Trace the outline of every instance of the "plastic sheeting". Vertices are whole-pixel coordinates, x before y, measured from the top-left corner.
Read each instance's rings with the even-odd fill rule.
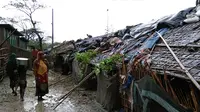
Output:
[[[74,59],[72,63],[72,76],[75,80],[77,83],[81,80],[80,71],[82,70],[79,68],[78,61]]]
[[[163,18],[157,20],[153,20],[148,23],[145,23],[136,25],[136,27],[132,27],[130,30],[130,36],[133,38],[138,38],[143,36],[155,30],[157,30],[157,31],[163,28],[174,28],[184,25],[183,20],[186,19],[186,15],[191,13],[194,9],[194,7],[190,8],[183,10],[176,14],[172,16],[173,15],[163,17]],[[124,38],[128,36],[128,33]]]
[[[118,109],[119,109],[120,100],[119,93],[119,85],[117,80],[117,76],[113,76],[112,78],[113,78],[112,80],[108,80],[108,78],[103,74],[99,74],[97,78],[97,97],[96,99],[98,103],[99,103],[106,109],[110,112],[113,112],[113,110]]]
[[[143,45],[144,46],[142,46],[136,51],[132,54],[131,59],[131,63],[133,61],[135,57],[141,53],[141,51],[146,50],[144,49],[149,49],[153,47],[159,39],[159,37],[160,36],[156,35],[156,32],[155,35],[150,38],[147,39]],[[167,30],[167,28],[165,28],[158,31],[162,36]]]
[[[137,25],[137,27],[132,28],[130,32],[131,37],[136,38],[138,38],[145,35],[146,34],[154,30],[153,27],[153,26],[155,23],[155,21],[151,21],[151,22],[147,24],[143,24]]]
[[[88,38],[82,41],[80,41],[76,43],[77,49],[79,52],[84,52],[90,49],[94,49],[100,46],[100,42],[103,41],[104,37],[104,35],[102,36],[90,38]]]
[[[131,29],[130,33],[131,37],[136,38],[142,37],[147,34],[152,32],[152,31],[156,30],[158,23],[161,23],[159,22],[164,21],[170,18],[172,16],[166,16],[162,18],[157,20],[153,20],[148,23],[146,23],[140,24],[135,27],[131,28]]]
[[[190,7],[192,8],[188,8],[186,9],[181,11],[175,15],[168,19],[164,21],[159,22],[157,26],[157,30],[164,28],[174,28],[184,25],[183,20],[186,19],[186,15],[190,14],[194,9],[194,7]]]
[[[143,46],[139,48],[141,49],[139,50],[148,49],[149,49],[153,47],[160,38],[158,34],[156,33],[154,33],[154,35],[146,40]],[[161,28],[158,32],[162,35],[169,30],[166,28],[162,29]]]
[[[191,112],[188,110],[186,110],[175,102],[163,89],[158,86],[152,78],[148,75],[145,76],[139,80],[134,83],[133,95],[134,104],[139,105],[141,106],[139,107],[143,107],[143,112],[162,112],[164,111],[160,111],[164,109],[168,111],[169,112]],[[155,102],[156,102],[154,106],[156,108],[151,108],[152,101]],[[148,110],[151,109],[150,111],[146,111],[144,110]],[[159,111],[158,109],[159,106]],[[149,102],[150,100],[151,102]],[[139,112],[141,112],[140,110]]]

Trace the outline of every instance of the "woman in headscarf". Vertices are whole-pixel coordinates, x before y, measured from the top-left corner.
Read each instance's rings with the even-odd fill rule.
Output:
[[[6,70],[6,72],[10,79],[10,87],[12,90],[12,92],[16,97],[17,93],[15,89],[17,88],[18,75],[17,77],[17,66],[16,55],[17,54],[13,53],[9,56],[9,59],[7,63]]]
[[[38,51],[37,58],[34,62],[34,72],[36,83],[36,96],[38,96],[38,99],[39,101],[44,100],[42,97],[43,96],[49,92],[48,87],[48,62],[44,57],[44,56],[43,52],[40,51],[39,53]]]

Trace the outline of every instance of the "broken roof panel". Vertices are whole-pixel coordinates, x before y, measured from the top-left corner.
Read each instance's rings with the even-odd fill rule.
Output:
[[[200,22],[195,23],[189,24],[188,24],[181,27],[180,27],[173,29],[172,29],[165,34],[164,37],[165,38],[167,43],[173,45],[180,45],[184,46],[190,44],[194,44],[194,42],[200,39]]]
[[[200,66],[199,68],[200,62],[200,46],[195,48],[191,46],[197,45],[197,41],[198,43],[200,39],[200,30],[199,25],[200,27],[200,22],[197,23],[195,23],[184,25],[184,26],[169,30],[163,37],[164,37],[166,41],[180,60],[183,64],[189,71],[196,80],[198,80],[200,76],[199,77],[200,71]],[[158,70],[159,69],[163,69],[164,66],[168,72],[170,72],[171,75],[175,75],[179,77],[183,77],[187,78],[186,74],[182,71],[182,73],[180,67],[178,64],[167,48],[164,44],[161,40],[155,48],[152,54],[152,63],[151,67]],[[162,45],[164,46],[159,46]],[[181,72],[176,72],[179,71]]]
[[[74,41],[66,41],[68,42],[64,42],[52,49],[54,50],[50,51],[54,54],[58,54],[67,53],[69,51],[73,51],[75,49],[74,45]]]

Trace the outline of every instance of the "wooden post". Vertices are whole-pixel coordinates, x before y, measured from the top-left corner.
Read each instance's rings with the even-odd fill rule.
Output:
[[[52,8],[52,48],[53,50],[54,42],[54,10]]]

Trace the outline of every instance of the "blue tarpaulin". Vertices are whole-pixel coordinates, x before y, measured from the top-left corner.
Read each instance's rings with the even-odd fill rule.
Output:
[[[154,35],[146,40],[142,47],[140,47],[140,50],[147,49],[149,49],[153,47],[159,39],[160,38],[158,34],[156,33],[154,33]],[[162,28],[164,29],[160,29],[158,32],[162,35],[164,34],[169,30],[166,28]]]
[[[139,50],[138,50],[134,53],[133,54],[131,57],[131,61],[129,62],[132,62],[136,56],[140,54],[141,51],[145,49],[149,49],[153,47],[159,39],[160,38],[157,33],[154,33],[154,35],[146,40],[143,45],[143,46],[140,47]],[[163,35],[169,30],[166,28],[162,28],[164,29],[160,29],[158,32],[162,35]]]

